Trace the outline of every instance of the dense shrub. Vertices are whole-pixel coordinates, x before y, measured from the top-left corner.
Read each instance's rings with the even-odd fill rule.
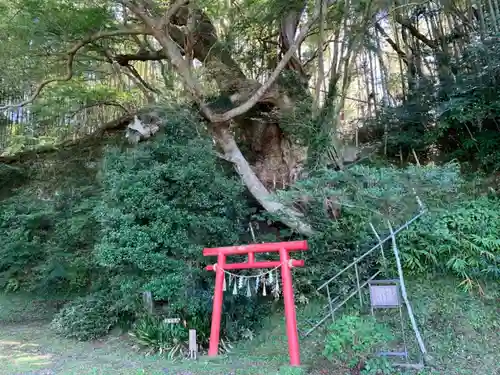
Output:
[[[53,327],[63,335],[80,339],[94,338],[105,333],[120,320],[142,316],[144,311],[140,297],[142,291],[150,291],[157,303],[157,313],[167,316],[180,316],[193,328],[197,329],[201,345],[208,341],[214,274],[204,271],[204,265],[216,261],[202,257],[203,247],[237,244],[250,214],[244,188],[230,166],[222,164],[213,151],[212,139],[206,135],[203,125],[190,109],[177,108],[163,108],[165,134],[157,136],[153,142],[132,147],[115,146],[108,149],[97,169],[79,153],[77,162],[86,167],[55,171],[44,169],[14,195],[0,202],[0,288],[9,291],[27,291],[65,299],[80,297],[66,305],[54,319]],[[227,296],[225,300],[223,328],[224,335],[234,338],[260,320],[259,314],[267,305],[242,296]],[[62,164],[50,160],[44,163],[49,169],[54,166],[73,165],[73,159],[69,158]],[[92,154],[92,145],[87,151]]]
[[[80,340],[89,340],[98,338],[108,333],[111,328],[119,321],[120,311],[117,310],[110,298],[103,293],[98,293],[78,298],[67,304],[57,313],[52,322],[51,326],[54,331],[65,337]]]
[[[21,185],[27,181],[28,177],[26,171],[22,167],[14,166],[8,164],[0,163],[0,179],[1,183],[0,188],[0,200],[13,195],[13,192],[16,187]]]
[[[372,222],[382,236],[388,234],[387,220],[395,227],[412,218],[419,209],[415,196],[415,192],[423,203],[427,212],[419,219],[398,235],[398,241],[403,260],[403,265],[408,271],[424,273],[439,271],[452,274],[461,278],[469,288],[476,281],[500,277],[500,241],[497,236],[500,231],[500,200],[492,194],[482,196],[470,191],[470,183],[462,178],[459,164],[446,164],[441,166],[409,167],[405,168],[356,166],[346,171],[324,171],[296,184],[290,191],[282,194],[282,199],[290,203],[309,196],[307,217],[317,229],[317,233],[309,239],[310,250],[302,255],[307,260],[307,268],[298,270],[296,280],[298,289],[306,293],[344,267],[357,256],[376,244],[376,239],[368,224]],[[340,210],[340,216],[334,220],[324,208],[325,199],[334,202]],[[377,263],[363,262],[359,272],[367,272],[372,267],[377,267]],[[344,281],[350,286],[355,282],[350,279]],[[341,289],[342,279],[335,284]]]
[[[166,120],[163,131],[154,141],[133,147],[110,147],[102,160],[96,183],[94,171],[86,171],[85,183],[77,187],[78,178],[59,190],[55,188],[48,194],[32,188],[21,189],[17,194],[0,202],[0,289],[83,296],[67,304],[54,320],[53,327],[62,335],[89,340],[104,334],[122,319],[141,319],[135,329],[149,327],[162,316],[179,317],[197,331],[200,344],[208,342],[214,275],[203,270],[205,265],[216,260],[202,257],[202,248],[239,243],[251,212],[240,180],[232,174],[232,168],[216,157],[212,143],[198,119],[188,110],[166,108],[163,116]],[[309,239],[310,251],[295,255],[306,258],[307,267],[295,271],[294,282],[300,293],[308,293],[376,241],[368,225],[371,221],[378,228],[387,228],[386,219],[397,225],[409,219],[418,209],[415,192],[431,211],[399,237],[406,267],[416,272],[437,269],[453,272],[468,281],[477,278],[498,276],[499,243],[495,236],[500,226],[498,201],[492,198],[473,199],[461,192],[463,183],[457,163],[442,166],[412,167],[404,169],[358,165],[346,171],[322,170],[280,194],[280,198],[291,204],[304,197],[309,198],[305,217],[315,226],[316,234]],[[258,324],[269,306],[258,298],[227,295],[224,301],[223,335],[230,339],[240,338],[242,332]],[[160,317],[145,317],[140,294],[147,291],[152,293]],[[334,218],[324,207],[325,200],[340,209],[340,217]],[[153,331],[148,340],[157,342],[156,347],[171,347]]]
[[[244,187],[236,177],[229,177],[214,153],[211,138],[203,136],[203,127],[187,112],[178,111],[176,115],[166,114],[165,134],[157,137],[154,142],[140,145],[124,151],[117,148],[109,149],[103,161],[99,179],[102,185],[101,201],[94,213],[101,227],[101,234],[94,252],[95,259],[106,271],[110,288],[117,292],[123,306],[133,306],[141,292],[149,291],[165,316],[178,316],[197,327],[200,337],[208,335],[209,319],[212,306],[213,283],[214,275],[203,270],[205,265],[216,260],[203,257],[202,248],[236,244],[244,229],[244,222],[250,211],[244,196]],[[241,329],[250,327],[257,319],[258,305],[256,301],[237,296],[228,296],[225,300],[225,312],[224,333],[235,336]],[[130,307],[139,311],[141,306]],[[183,113],[188,117],[182,118]]]
[[[344,315],[330,326],[325,341],[325,347],[323,353],[328,359],[339,364],[343,364],[350,369],[354,370],[352,374],[371,374],[373,375],[387,373],[382,371],[390,368],[389,364],[382,359],[376,357],[376,352],[381,350],[386,344],[395,339],[389,328],[379,323],[372,317]]]
[[[419,84],[412,88],[403,102],[395,107],[380,106],[379,113],[373,124],[364,124],[381,140],[385,129],[388,131],[387,147],[389,156],[413,160],[412,149],[421,155],[422,159],[429,158],[443,160],[457,159],[464,164],[469,163],[472,167],[492,171],[500,169],[500,154],[498,146],[500,139],[499,127],[500,93],[498,82],[500,74],[500,43],[496,34],[482,39],[480,43],[472,41],[464,46],[462,55],[457,59],[451,59],[450,68],[454,73],[453,80],[442,80],[437,77],[425,76]]]
[[[89,287],[95,268],[91,253],[97,231],[97,224],[92,215],[95,202],[92,193],[83,189],[75,190],[71,193],[63,191],[45,196],[23,189],[19,193],[0,203],[0,236],[2,240],[0,246],[0,288],[9,291],[24,291],[40,293],[47,295],[71,295]]]
[[[308,197],[306,217],[314,226],[317,232],[308,239],[310,250],[299,255],[306,259],[307,267],[296,271],[297,275],[295,279],[299,289],[306,293],[323,282],[352,261],[354,257],[367,250],[376,243],[376,239],[369,225],[371,222],[382,234],[388,231],[387,223],[388,219],[394,226],[403,224],[414,216],[420,209],[415,193],[427,208],[443,208],[461,196],[463,182],[458,164],[448,164],[441,166],[428,166],[423,168],[412,166],[403,169],[389,166],[377,167],[362,165],[355,166],[345,171],[324,170],[296,184],[288,191],[279,194],[284,202],[296,202]],[[339,217],[333,219],[330,211],[326,211],[324,205],[325,200],[339,208]]]

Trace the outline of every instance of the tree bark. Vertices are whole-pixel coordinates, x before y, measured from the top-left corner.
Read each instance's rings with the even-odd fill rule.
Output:
[[[246,158],[242,154],[233,136],[230,132],[228,124],[218,124],[213,127],[213,131],[218,142],[224,153],[225,158],[234,164],[237,172],[251,193],[262,206],[267,211],[272,214],[276,214],[280,216],[281,220],[284,224],[300,233],[308,236],[313,233],[312,228],[301,220],[297,212],[272,199],[271,195],[262,182],[257,176],[252,169]]]
[[[281,46],[281,53],[283,54],[287,52],[293,44],[301,17],[307,5],[307,1],[302,4],[301,9],[291,9],[282,17],[281,22],[280,38]],[[298,54],[294,53],[286,67],[286,69],[296,71],[303,81],[307,82],[309,77],[308,77]]]

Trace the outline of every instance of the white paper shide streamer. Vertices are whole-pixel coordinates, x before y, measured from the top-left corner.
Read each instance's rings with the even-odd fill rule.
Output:
[[[245,296],[249,298],[258,294],[261,287],[262,287],[262,296],[267,296],[270,292],[277,300],[281,293],[279,271],[280,265],[272,270],[266,271],[256,275],[237,275],[225,270],[224,271],[223,291],[227,291],[232,289],[232,294],[237,295],[240,293],[245,293]],[[226,279],[226,273],[227,275],[227,282]]]

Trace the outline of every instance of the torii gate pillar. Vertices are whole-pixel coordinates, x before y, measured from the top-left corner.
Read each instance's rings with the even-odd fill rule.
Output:
[[[289,241],[291,242],[268,243],[216,248],[206,248],[202,251],[204,256],[217,256],[217,264],[206,266],[206,270],[215,271],[216,275],[214,296],[213,301],[212,320],[210,340],[208,356],[217,356],[220,337],[220,328],[222,312],[224,275],[224,270],[228,270],[274,268],[281,267],[282,284],[289,352],[291,366],[300,366],[300,351],[297,328],[296,311],[295,306],[291,268],[304,266],[304,261],[290,259],[289,254],[290,251],[296,251],[307,250],[308,246],[306,241]],[[265,253],[268,252],[279,252],[280,256],[280,261],[255,261],[255,253]],[[233,263],[227,264],[225,258],[230,255],[248,255],[247,262],[241,263]]]

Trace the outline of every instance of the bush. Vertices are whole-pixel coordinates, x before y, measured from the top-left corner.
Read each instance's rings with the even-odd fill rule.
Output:
[[[17,166],[13,166],[6,164],[0,163],[0,181],[2,181],[0,188],[0,199],[11,196],[15,188],[20,186],[27,181],[28,177],[26,171],[22,168]],[[0,127],[2,118],[0,114]]]
[[[344,315],[330,326],[325,341],[325,346],[323,354],[330,360],[335,361],[337,358],[350,368],[358,371],[364,369],[366,373],[377,374],[380,368],[384,369],[389,367],[384,361],[374,357],[376,351],[381,349],[381,346],[394,339],[393,336],[388,328],[376,322],[374,318],[348,315]]]
[[[499,278],[500,274],[500,241],[497,236],[500,231],[500,199],[490,195],[475,198],[469,191],[468,182],[461,176],[459,164],[451,163],[440,166],[431,165],[423,167],[411,166],[403,169],[392,167],[355,166],[346,171],[334,171],[326,170],[318,172],[310,178],[299,182],[288,191],[279,196],[286,202],[296,202],[308,196],[309,200],[306,214],[309,221],[314,223],[317,231],[309,240],[310,251],[300,254],[306,259],[307,268],[297,270],[297,287],[303,292],[311,292],[311,273],[320,283],[350,263],[352,259],[377,243],[369,225],[370,221],[377,228],[387,228],[387,219],[395,226],[406,223],[419,209],[414,193],[417,193],[428,212],[398,235],[398,242],[405,268],[413,273],[441,271],[461,277],[465,286],[470,288],[479,280]],[[324,208],[325,199],[333,202],[340,211],[340,216],[334,220]],[[362,267],[373,267],[378,265],[371,263]]]
[[[464,183],[460,174],[460,165],[451,163],[442,166],[410,167],[403,169],[390,166],[380,167],[357,165],[345,171],[324,170],[317,172],[309,178],[298,182],[288,191],[280,193],[279,197],[289,204],[303,201],[307,197],[306,217],[315,227],[316,233],[308,239],[310,250],[299,255],[305,257],[307,268],[297,270],[297,276],[294,280],[301,292],[307,293],[319,284],[311,285],[311,278],[321,283],[349,264],[353,259],[376,243],[375,237],[368,223],[373,223],[376,228],[387,228],[387,219],[395,226],[401,225],[414,216],[420,209],[415,196],[416,192],[425,206],[435,208],[444,207],[461,196],[461,188]],[[324,202],[329,202],[339,209],[339,217],[332,218],[331,211],[325,210]]]
[[[500,240],[498,236],[500,232],[500,199],[487,197],[476,198],[457,202],[446,208],[425,216],[405,231],[400,234],[399,243],[404,265],[408,269],[414,272],[424,272],[436,270],[444,272],[449,272],[463,279],[463,284],[467,287],[471,287],[479,279],[498,279],[500,275]]]
[[[156,136],[153,142],[131,147],[116,146],[108,148],[103,159],[96,162],[101,154],[100,148],[94,153],[94,146],[62,164],[57,157],[40,162],[40,173],[30,175],[31,180],[14,195],[0,202],[0,290],[30,292],[66,300],[81,296],[64,307],[54,320],[54,328],[63,335],[80,339],[93,338],[106,333],[110,327],[127,319],[134,319],[144,312],[140,297],[142,292],[151,291],[161,316],[180,316],[198,331],[201,346],[208,342],[214,279],[214,273],[204,271],[205,264],[215,262],[202,256],[202,248],[237,244],[251,212],[245,196],[245,189],[234,175],[232,166],[216,157],[211,139],[206,133],[203,125],[190,109],[163,107],[161,115],[166,121],[163,127],[165,134]],[[224,301],[223,333],[234,338],[260,321],[259,314],[268,306],[257,299],[229,295]]]
[[[91,253],[97,231],[97,224],[92,215],[94,204],[92,194],[87,193],[84,187],[69,193],[63,191],[46,197],[41,197],[25,189],[21,190],[18,194],[0,203],[0,236],[2,240],[0,247],[0,288],[9,291],[32,292],[36,294],[66,297],[87,289],[96,271],[96,266],[92,259]]]
[[[166,114],[165,134],[157,136],[154,142],[141,144],[134,148],[123,151],[117,148],[110,148],[105,155],[99,177],[102,185],[102,199],[94,213],[102,229],[94,254],[97,263],[107,271],[109,288],[118,293],[121,304],[137,311],[142,307],[134,306],[135,299],[145,291],[151,292],[154,299],[163,308],[161,314],[170,317],[174,316],[190,322],[195,321],[202,337],[208,335],[214,280],[214,274],[203,270],[205,265],[215,260],[202,257],[203,247],[215,247],[239,243],[239,237],[244,231],[244,222],[251,211],[244,196],[244,188],[237,178],[229,176],[214,153],[211,139],[204,135],[203,126],[187,112],[180,109],[173,113]],[[248,328],[259,320],[256,315],[259,311],[258,302],[238,296],[226,296],[225,301],[225,320],[222,328],[225,334],[236,336],[242,327]]]
[[[486,37],[480,42],[472,41],[464,45],[460,57],[446,63],[454,73],[451,80],[428,76],[416,86],[411,87],[404,100],[397,107],[381,106],[373,125],[365,124],[364,129],[370,129],[380,141],[384,132],[388,131],[387,154],[395,158],[413,159],[412,149],[419,153],[422,158],[445,160],[457,159],[461,162],[469,163],[475,169],[480,168],[486,171],[498,171],[500,167],[500,154],[498,146],[500,135],[498,128],[500,105],[500,92],[498,82],[500,71],[500,64],[494,63],[500,61],[500,43],[495,33]]]
[[[184,321],[174,324],[168,323],[162,318],[158,316],[146,315],[138,319],[134,324],[129,334],[135,343],[139,345],[142,349],[146,349],[149,354],[156,353],[166,355],[169,359],[182,358],[186,358],[189,353],[189,329],[195,329],[197,334],[197,344],[200,350],[208,344],[208,336],[204,336],[210,329],[201,330],[198,328],[203,328]],[[232,349],[232,345],[227,336],[221,336],[219,344],[219,352],[227,352]]]
[[[90,340],[98,338],[107,334],[112,327],[119,321],[120,312],[115,307],[108,296],[104,295],[103,292],[85,297],[78,298],[67,304],[57,313],[52,322],[51,327],[57,333],[65,337],[80,340]]]

